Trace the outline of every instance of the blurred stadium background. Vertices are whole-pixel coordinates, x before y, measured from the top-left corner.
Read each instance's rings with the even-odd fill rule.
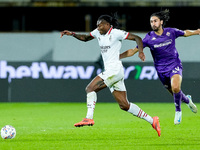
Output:
[[[118,12],[121,29],[134,33],[144,38],[145,34],[151,30],[149,22],[149,16],[154,12],[167,8],[170,10],[170,19],[166,26],[182,29],[196,29],[200,28],[200,0],[0,0],[0,12],[1,16],[0,31],[0,102],[85,102],[85,87],[97,73],[103,68],[100,56],[100,52],[97,41],[93,40],[86,43],[78,41],[74,38],[65,36],[61,40],[59,32],[65,29],[78,32],[89,32],[96,28],[96,20],[100,15]],[[173,102],[172,98],[162,86],[158,79],[153,65],[151,56],[148,49],[145,49],[146,57],[146,62],[142,63],[136,56],[129,58],[123,60],[125,69],[125,82],[127,87],[129,99],[134,102]],[[200,35],[186,38],[178,38],[176,44],[184,67],[183,74],[183,91],[192,95],[195,103],[197,102],[200,82]],[[108,89],[101,91],[98,95],[98,102],[115,102]],[[136,46],[135,42],[123,41],[122,51],[132,48]]]

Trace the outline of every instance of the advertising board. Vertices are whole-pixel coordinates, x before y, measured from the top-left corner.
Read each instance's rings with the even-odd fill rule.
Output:
[[[21,102],[31,101],[32,102],[85,102],[85,88],[90,81],[97,75],[101,72],[103,67],[97,63],[89,62],[19,62],[14,62],[0,61],[0,80],[4,95],[0,96],[0,101]],[[127,89],[128,96],[130,101],[143,102],[147,101],[152,102],[172,102],[173,100],[169,93],[165,90],[158,78],[156,71],[152,63],[128,63],[124,63],[125,82]],[[189,92],[195,96],[198,94],[198,89],[196,88],[200,82],[200,78],[199,63],[185,63],[184,65],[183,74],[184,78],[183,83],[183,89]],[[98,93],[98,98],[100,102],[110,102],[114,101],[110,92],[108,88]]]

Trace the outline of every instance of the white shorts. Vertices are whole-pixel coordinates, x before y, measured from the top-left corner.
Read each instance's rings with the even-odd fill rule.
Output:
[[[98,76],[104,80],[104,82],[109,88],[111,92],[111,94],[114,90],[119,91],[126,91],[126,88],[124,82],[124,70],[122,65],[120,64],[115,64],[114,66],[110,67],[103,72],[98,75]]]

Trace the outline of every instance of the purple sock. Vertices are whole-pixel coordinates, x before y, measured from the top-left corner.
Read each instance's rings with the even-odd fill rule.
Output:
[[[182,101],[187,104],[189,103],[189,101],[188,97],[186,97],[184,93],[181,91],[180,91],[182,95]]]
[[[174,98],[175,108],[176,106],[176,111],[181,111],[181,103],[182,97],[181,90],[179,93],[175,93],[173,94]]]

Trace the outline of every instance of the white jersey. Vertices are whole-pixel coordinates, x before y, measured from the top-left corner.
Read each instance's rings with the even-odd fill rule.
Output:
[[[113,29],[113,27],[111,27],[108,32],[104,35],[101,35],[97,29],[93,30],[90,34],[90,35],[98,40],[101,51],[102,57],[104,62],[105,70],[107,67],[107,69],[113,65],[111,64],[121,64],[121,61],[119,59],[120,51],[122,43],[122,40],[126,39],[128,37],[129,33],[122,30],[117,29]]]

